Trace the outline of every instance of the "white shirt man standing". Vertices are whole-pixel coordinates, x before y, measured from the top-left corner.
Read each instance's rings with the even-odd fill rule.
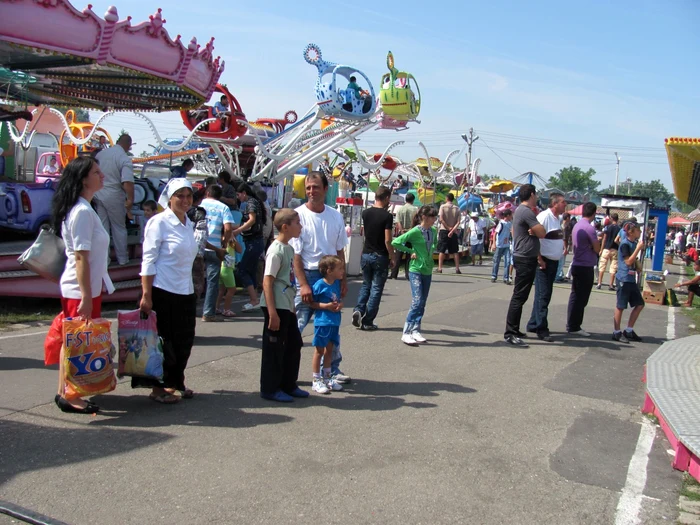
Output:
[[[328,188],[328,181],[325,175],[313,170],[305,178],[306,203],[296,208],[302,227],[300,238],[291,239],[289,244],[294,248],[294,268],[297,290],[295,306],[299,329],[301,333],[313,316],[314,311],[309,304],[313,301],[312,286],[322,278],[318,268],[319,262],[323,256],[330,255],[338,256],[345,264],[345,246],[349,243],[343,218],[339,211],[325,205],[325,199]],[[339,383],[348,383],[352,379],[341,372],[339,367],[342,360],[339,344],[333,348],[333,360],[331,364],[331,375]],[[341,297],[347,295],[347,276],[345,275],[341,283]]]
[[[553,341],[548,328],[548,306],[550,302],[559,262],[565,251],[564,246],[563,232],[560,223],[560,217],[566,208],[566,201],[561,193],[550,193],[549,208],[537,215],[538,222],[544,227],[545,235],[540,241],[540,254],[538,258],[538,267],[535,278],[535,296],[531,315],[526,331],[536,333],[539,339],[549,342]]]
[[[128,153],[132,145],[132,139],[128,134],[121,135],[113,147],[101,151],[95,156],[105,177],[103,188],[95,194],[97,204],[96,209],[105,229],[110,232],[119,265],[124,265],[128,263],[126,217],[133,219],[131,211],[134,201],[134,182],[133,163]]]

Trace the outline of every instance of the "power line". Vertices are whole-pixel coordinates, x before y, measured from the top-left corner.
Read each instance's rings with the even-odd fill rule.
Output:
[[[507,162],[486,143],[482,138],[481,140],[484,145],[496,155],[503,163],[512,169],[519,175],[523,173],[522,171],[518,170],[511,165]]]

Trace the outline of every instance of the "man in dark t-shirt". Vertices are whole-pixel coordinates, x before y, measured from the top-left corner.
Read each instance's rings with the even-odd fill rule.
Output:
[[[374,323],[379,307],[384,286],[388,276],[388,269],[394,265],[392,241],[393,217],[387,210],[390,201],[391,191],[388,187],[380,186],[376,192],[374,205],[363,212],[362,216],[363,222],[364,246],[361,258],[361,266],[363,277],[363,282],[359,292],[357,303],[353,311],[352,318],[353,325],[363,330],[373,331],[378,328]]]
[[[545,228],[539,223],[533,209],[538,201],[535,187],[530,184],[523,184],[519,190],[519,198],[521,203],[515,211],[513,221],[513,263],[516,273],[512,297],[508,309],[504,338],[507,343],[516,346],[527,347],[528,345],[522,340],[523,334],[520,330],[520,324],[522,313],[522,307],[529,297],[530,292],[535,279],[540,251],[540,239],[545,237]]]

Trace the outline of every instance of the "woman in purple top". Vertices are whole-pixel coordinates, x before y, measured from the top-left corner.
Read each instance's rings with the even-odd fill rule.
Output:
[[[572,242],[574,249],[574,254],[571,266],[572,282],[571,291],[568,305],[567,326],[568,333],[589,338],[591,334],[582,329],[582,325],[585,307],[587,306],[594,282],[594,268],[597,264],[600,245],[595,228],[591,223],[595,220],[596,206],[593,202],[588,202],[583,205],[582,213],[583,217],[574,227],[572,233]]]

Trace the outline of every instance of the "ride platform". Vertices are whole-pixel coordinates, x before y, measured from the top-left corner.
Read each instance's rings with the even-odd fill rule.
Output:
[[[700,335],[665,342],[647,361],[645,375],[647,390],[642,412],[656,416],[675,453],[672,465],[677,470],[686,471],[700,482]]]

